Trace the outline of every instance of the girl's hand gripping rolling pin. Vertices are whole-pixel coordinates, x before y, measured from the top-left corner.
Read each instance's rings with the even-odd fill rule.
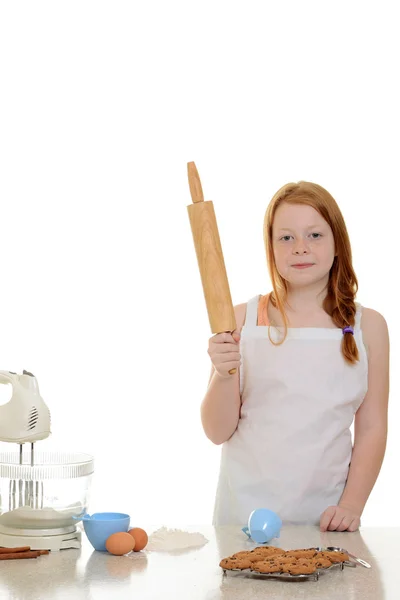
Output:
[[[217,373],[222,377],[229,377],[229,375],[235,373],[240,366],[240,362],[241,356],[239,352],[239,347],[240,335],[238,331],[234,331],[232,334],[228,333],[220,333],[210,338],[209,343],[208,353],[211,359],[213,365]]]
[[[192,200],[192,204],[187,207],[188,211],[202,284],[210,323],[211,331],[217,335],[210,339],[209,353],[215,368],[221,376],[225,376],[236,373],[237,367],[241,360],[237,356],[237,347],[231,349],[236,340],[231,335],[236,329],[236,322],[225,265],[214,209],[212,201],[205,201],[198,172],[194,162],[189,162],[187,166],[189,183]]]

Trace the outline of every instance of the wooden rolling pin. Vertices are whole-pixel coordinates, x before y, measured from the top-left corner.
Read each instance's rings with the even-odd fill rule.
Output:
[[[236,328],[236,322],[226,270],[214,209],[213,201],[205,201],[198,172],[194,162],[189,162],[187,166],[190,191],[192,200],[192,204],[187,207],[192,231],[197,258],[210,325],[212,333],[233,332]],[[233,375],[236,371],[236,367],[228,372]]]

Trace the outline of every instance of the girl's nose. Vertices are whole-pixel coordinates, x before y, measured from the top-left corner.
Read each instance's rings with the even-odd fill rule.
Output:
[[[303,241],[305,240],[299,240],[299,241],[295,243],[293,250],[294,254],[304,254],[308,253],[308,249],[307,244]]]

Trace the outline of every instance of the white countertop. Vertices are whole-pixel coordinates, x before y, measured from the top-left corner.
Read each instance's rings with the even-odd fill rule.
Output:
[[[238,551],[255,547],[237,527],[192,526],[180,529],[202,532],[210,542],[199,549],[174,553],[144,551],[120,557],[94,551],[83,533],[82,548],[65,550],[35,559],[0,561],[0,600],[104,600],[136,599],[145,600],[255,600],[269,598],[273,599],[342,600],[398,600],[400,596],[400,528],[364,528],[354,533],[321,533],[317,527],[283,527],[280,540],[273,540],[271,544],[287,549],[314,546],[340,546],[369,562],[373,568],[362,567],[339,569],[323,573],[318,581],[285,581],[252,579],[236,574],[224,574],[219,565],[220,559]],[[148,527],[147,531],[150,535],[156,528]]]

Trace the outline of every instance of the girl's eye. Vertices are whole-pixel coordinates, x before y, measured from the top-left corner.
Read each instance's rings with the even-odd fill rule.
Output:
[[[313,238],[311,239],[318,239],[322,237],[322,234],[315,232],[314,232],[309,235]],[[289,242],[292,237],[290,234],[283,236],[279,239],[282,241]]]

